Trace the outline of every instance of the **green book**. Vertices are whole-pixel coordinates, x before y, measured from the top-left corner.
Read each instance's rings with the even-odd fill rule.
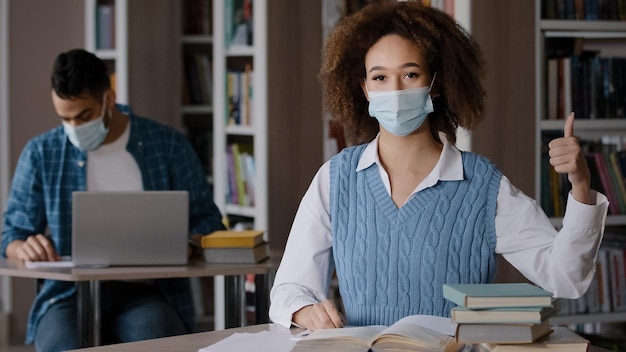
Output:
[[[552,293],[544,290],[536,286],[526,283],[493,283],[489,284],[444,284],[443,289],[443,294],[444,298],[462,307],[477,309],[505,307],[547,307],[552,306]]]
[[[505,307],[501,308],[479,309],[472,309],[456,306],[451,311],[451,319],[453,323],[466,324],[498,323],[503,324],[538,324],[555,314],[557,310],[553,307],[517,307],[513,308]]]

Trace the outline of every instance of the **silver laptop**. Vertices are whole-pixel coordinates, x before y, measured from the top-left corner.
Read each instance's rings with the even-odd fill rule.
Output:
[[[188,192],[184,191],[86,192],[74,191],[72,202],[72,255],[71,262],[75,266],[162,265],[185,265],[187,261],[189,210]]]

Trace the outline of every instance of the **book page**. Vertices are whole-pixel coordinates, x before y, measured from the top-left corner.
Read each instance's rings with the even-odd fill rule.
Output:
[[[74,263],[71,261],[71,257],[67,256],[62,256],[60,261],[25,261],[26,268],[70,268],[75,267]]]
[[[420,349],[436,351],[443,351],[448,350],[449,346],[454,345],[454,341],[453,336],[456,325],[451,322],[450,318],[424,315],[414,315],[403,318],[383,331],[377,339],[373,342],[374,350],[393,349],[398,349],[409,346],[413,348],[419,347]]]
[[[305,343],[309,341],[318,340],[350,341],[365,346],[371,346],[371,344],[377,337],[381,333],[387,328],[386,326],[376,325],[371,326],[351,327],[328,329],[319,329],[312,332],[300,341],[301,343]]]
[[[456,332],[457,324],[452,322],[451,318],[428,315],[411,315],[401,319],[393,325],[406,324],[421,326],[442,334],[453,336]]]

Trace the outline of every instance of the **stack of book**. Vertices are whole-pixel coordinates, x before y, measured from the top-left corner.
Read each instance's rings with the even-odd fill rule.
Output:
[[[216,231],[202,237],[200,242],[202,249],[205,262],[216,264],[252,264],[261,262],[269,257],[269,243],[264,240],[264,231],[254,230],[236,231],[224,230],[222,231]]]
[[[551,293],[540,288],[526,283],[502,283],[500,284],[446,284],[443,288],[443,294],[444,298],[458,305],[451,310],[451,321],[457,324],[455,337],[458,343],[482,344],[490,351],[503,351],[506,345],[516,351],[532,350],[548,348],[552,351],[558,347],[569,347],[568,351],[577,351],[572,345],[563,346],[564,341],[579,347],[581,351],[587,351],[588,341],[573,333],[569,333],[557,328],[558,336],[552,336],[553,331],[549,322],[549,317],[556,313]]]

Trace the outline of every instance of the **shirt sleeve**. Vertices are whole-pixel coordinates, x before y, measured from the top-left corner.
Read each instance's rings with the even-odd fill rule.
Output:
[[[496,220],[496,232],[497,236],[496,253],[500,254],[528,279],[559,298],[578,298],[585,293],[595,273],[597,253],[603,236],[608,206],[607,197],[593,190],[591,196],[595,198],[595,205],[589,205],[578,202],[569,194],[562,228],[557,231],[543,210],[535,201],[513,186],[507,178],[503,176],[500,185],[497,201]]]
[[[2,234],[0,249],[2,256],[6,258],[6,249],[9,244],[16,240],[25,240],[28,236],[39,233],[44,233],[46,227],[44,198],[40,166],[39,168],[40,159],[33,142],[31,140],[24,148],[19,158],[13,177],[8,199],[7,206],[3,219]]]
[[[326,299],[329,286],[334,270],[334,263],[332,255],[332,240],[329,209],[329,203],[330,175],[329,162],[326,162],[318,171],[300,203],[289,235],[282,260],[276,274],[274,282],[270,295],[271,303],[269,311],[270,320],[287,328],[292,325],[292,315],[302,307],[316,303]]]

